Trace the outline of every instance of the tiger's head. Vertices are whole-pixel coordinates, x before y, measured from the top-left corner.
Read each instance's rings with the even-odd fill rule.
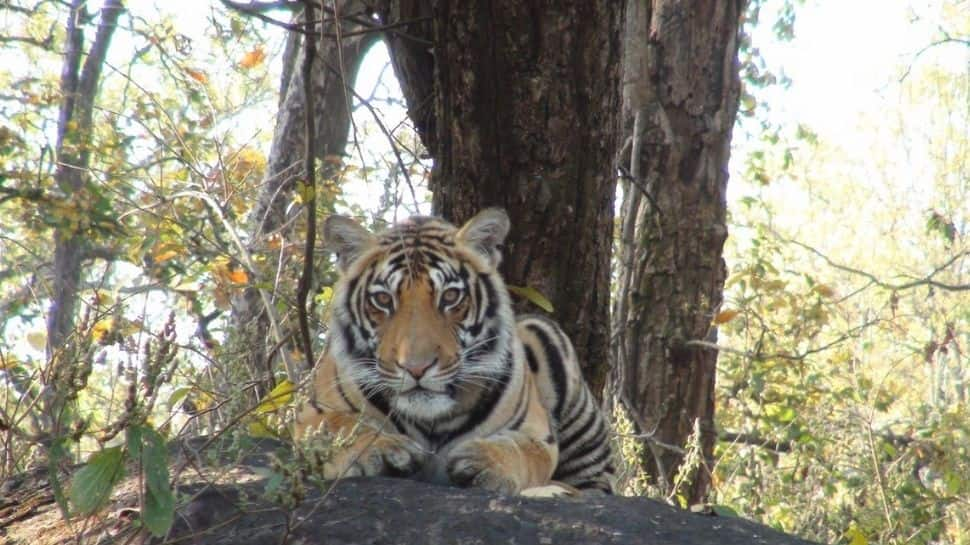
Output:
[[[342,375],[355,381],[369,399],[414,420],[432,421],[453,414],[468,396],[477,395],[504,379],[509,371],[514,322],[505,285],[497,270],[501,258],[500,246],[509,231],[508,215],[501,209],[485,209],[459,229],[440,218],[415,216],[375,235],[347,217],[329,216],[324,229],[326,245],[337,254],[341,277],[334,290],[330,328],[330,349]]]

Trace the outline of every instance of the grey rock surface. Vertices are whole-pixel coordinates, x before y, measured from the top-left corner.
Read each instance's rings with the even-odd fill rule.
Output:
[[[239,489],[211,489],[185,507],[173,537],[183,537],[207,527],[219,526],[232,519],[232,523],[206,535],[196,534],[195,543],[258,545],[279,543],[286,532],[290,543],[340,545],[438,545],[509,544],[526,545],[613,544],[688,545],[715,544],[806,544],[810,543],[740,518],[692,514],[646,498],[598,497],[543,499],[502,496],[479,490],[437,486],[403,479],[377,478],[354,478],[341,481],[327,491],[312,495],[288,516],[281,510],[262,511],[256,504],[238,510]],[[242,486],[260,488],[260,482]]]

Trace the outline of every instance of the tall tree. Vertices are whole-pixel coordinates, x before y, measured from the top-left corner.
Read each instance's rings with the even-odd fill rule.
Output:
[[[335,171],[349,139],[353,84],[365,54],[379,38],[379,33],[367,31],[366,20],[359,17],[363,7],[358,0],[345,0],[329,5],[322,23],[313,27],[318,52],[311,69],[311,85],[314,90],[314,120],[318,128],[316,156],[324,164],[324,178]],[[304,51],[300,45],[310,27],[304,25],[302,15],[294,20],[284,56],[284,65],[280,90],[280,106],[263,184],[252,217],[249,236],[253,251],[264,251],[269,235],[280,234],[287,240],[293,234],[292,213],[288,213],[298,182],[306,178],[303,166],[306,106],[302,70]],[[260,380],[267,381],[274,347],[282,355],[291,379],[298,379],[304,365],[284,352],[286,347],[297,348],[299,344],[295,319],[271,326],[271,313],[278,297],[292,297],[278,292],[267,294],[272,303],[268,306],[257,288],[250,288],[233,307],[233,320],[245,334],[237,345],[245,348],[248,367]],[[225,5],[246,11],[251,9],[251,4],[224,1]],[[285,257],[291,254],[283,246],[281,258],[270,260],[278,266],[286,266]]]
[[[61,102],[59,112],[56,150],[57,166],[55,178],[59,191],[81,217],[86,209],[90,211],[99,194],[90,179],[91,143],[94,106],[109,45],[119,16],[124,9],[121,0],[106,0],[101,10],[100,21],[90,50],[85,51],[83,21],[89,17],[85,0],[73,0],[67,15],[65,51],[60,83]],[[61,353],[74,329],[83,261],[86,257],[86,222],[81,219],[67,217],[54,231],[54,262],[52,274],[51,306],[47,323],[48,356],[53,362],[52,370],[44,380],[43,401],[43,414],[54,435],[59,435],[60,409],[56,406],[61,400],[56,391],[58,377],[66,373],[62,367],[73,363]]]
[[[702,500],[708,487],[714,440],[714,390],[717,353],[695,341],[715,341],[717,332],[712,325],[721,303],[725,271],[722,250],[726,235],[726,192],[731,135],[737,111],[740,85],[737,62],[740,20],[746,3],[742,0],[629,0],[624,35],[625,43],[623,105],[624,130],[630,137],[621,162],[624,168],[619,289],[614,309],[615,361],[611,391],[647,442],[642,468],[670,493],[684,457],[682,448],[697,425],[704,466],[679,491],[691,504]]]
[[[434,161],[431,182],[434,212],[459,224],[485,206],[504,206],[513,224],[504,255],[503,272],[510,285],[537,289],[553,303],[556,317],[571,336],[593,391],[601,393],[608,367],[609,289],[615,171],[622,3],[574,0],[540,3],[511,0],[452,0],[436,2],[417,0],[390,0],[380,3],[379,13],[383,23],[403,31],[388,36],[392,57],[409,106],[409,112]],[[523,300],[518,309],[536,309]]]

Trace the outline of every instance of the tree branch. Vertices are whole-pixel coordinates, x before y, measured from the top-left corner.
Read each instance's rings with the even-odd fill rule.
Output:
[[[947,268],[959,259],[970,255],[970,249],[956,254],[942,264],[934,268],[926,277],[901,284],[894,284],[881,280],[873,274],[866,271],[847,266],[836,262],[820,251],[806,244],[793,239],[789,239],[782,237],[776,233],[779,239],[802,248],[821,258],[830,266],[836,269],[868,279],[871,283],[891,291],[901,291],[923,286],[929,286],[947,291],[965,291],[970,290],[970,284],[948,284],[933,279],[936,275]]]

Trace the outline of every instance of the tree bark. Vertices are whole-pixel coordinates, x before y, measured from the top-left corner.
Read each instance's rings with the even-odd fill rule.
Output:
[[[95,199],[89,175],[93,113],[103,66],[117,21],[124,8],[120,0],[106,0],[102,7],[100,19],[94,41],[83,62],[84,30],[81,25],[86,1],[76,0],[70,5],[66,26],[66,47],[60,83],[61,101],[58,122],[55,181],[64,199],[74,207],[78,217],[83,216],[85,207]],[[70,366],[77,365],[66,349],[74,332],[83,260],[87,249],[86,228],[80,219],[73,221],[67,218],[54,230],[54,255],[51,285],[51,305],[47,319],[47,354],[49,365],[41,377],[43,387],[40,394],[39,423],[46,446],[50,446],[52,439],[62,436],[71,411],[67,411],[68,392],[59,391]]]
[[[546,2],[455,0],[432,2],[417,0],[388,0],[379,7],[384,24],[404,25],[388,36],[394,64],[416,126],[434,161],[431,182],[434,212],[459,224],[484,207],[499,206],[506,208],[514,226],[507,241],[502,271],[509,285],[533,287],[548,297],[555,307],[554,315],[574,341],[587,379],[596,393],[601,393],[608,367],[609,289],[615,171],[622,3],[573,0]],[[518,310],[537,311],[529,302],[519,301]]]
[[[107,0],[102,9],[100,22],[94,41],[82,68],[81,59],[83,53],[83,29],[78,24],[86,3],[82,0],[75,0],[71,5],[66,28],[66,51],[61,76],[60,89],[62,96],[58,124],[56,183],[65,196],[79,205],[83,202],[85,184],[89,182],[88,173],[91,151],[89,146],[92,129],[93,109],[104,61],[117,20],[124,8],[120,0]],[[75,225],[64,225],[54,230],[55,245],[52,304],[48,319],[48,347],[51,354],[60,349],[73,330],[83,254],[84,238]]]
[[[250,232],[251,249],[258,252],[268,236],[282,229],[286,239],[292,229],[286,225],[293,215],[287,212],[297,181],[304,178],[304,128],[306,111],[302,67],[304,55],[299,35],[289,38],[284,59],[287,64],[282,74],[280,106],[263,184],[252,217]],[[349,138],[353,85],[363,58],[369,49],[380,37],[377,32],[359,33],[366,28],[355,22],[340,19],[339,27],[328,17],[328,22],[314,29],[323,34],[318,44],[318,53],[312,67],[312,87],[315,93],[314,113],[317,130],[317,158],[333,169],[333,160],[343,155]],[[244,333],[236,344],[246,351],[247,366],[256,378],[268,385],[272,382],[272,366],[269,358],[272,348],[299,347],[295,321],[280,324],[281,331],[272,332],[267,311],[256,288],[248,288],[242,298],[234,301],[232,319],[236,331]],[[360,13],[363,6],[358,0],[345,0],[336,4],[336,14]],[[326,35],[356,34],[338,41]],[[294,361],[298,373],[304,371],[300,362]],[[272,260],[278,267],[284,266],[283,260]]]
[[[704,500],[708,487],[715,435],[713,418],[716,352],[689,346],[687,341],[699,339],[713,341],[717,333],[711,322],[721,303],[725,271],[722,250],[726,235],[726,192],[731,134],[736,115],[740,87],[737,62],[739,24],[745,2],[741,0],[653,0],[649,2],[629,0],[625,38],[623,113],[626,133],[632,135],[621,162],[627,169],[623,186],[619,288],[614,310],[615,361],[611,392],[647,439],[648,452],[641,462],[644,470],[669,492],[684,458],[683,450],[695,426],[699,424],[701,453],[705,464],[678,491],[692,504]]]

